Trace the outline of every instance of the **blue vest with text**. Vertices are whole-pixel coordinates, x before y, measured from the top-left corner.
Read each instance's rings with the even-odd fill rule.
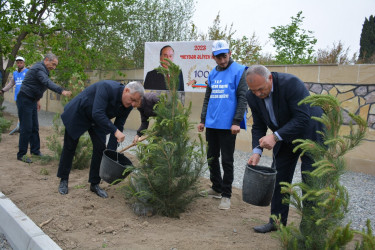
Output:
[[[205,123],[205,127],[209,128],[220,129],[231,129],[233,119],[236,111],[237,105],[237,98],[236,93],[239,82],[246,67],[235,62],[233,62],[226,70],[222,71],[217,71],[215,67],[210,73],[208,79],[208,85],[212,90],[209,100],[206,116]]]
[[[28,70],[26,67],[22,72],[18,72],[18,71],[13,72],[13,78],[15,82],[15,93],[14,98],[15,102],[17,100],[17,96],[21,87],[22,81],[23,81]]]

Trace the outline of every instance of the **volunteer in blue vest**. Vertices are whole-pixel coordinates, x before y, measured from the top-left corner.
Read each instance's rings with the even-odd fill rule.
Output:
[[[218,65],[210,72],[201,114],[201,121],[197,128],[200,133],[206,128],[206,140],[208,144],[207,158],[210,172],[211,188],[200,192],[200,195],[221,199],[219,209],[229,209],[231,204],[230,200],[232,191],[234,151],[235,147],[236,136],[240,131],[240,124],[244,117],[245,111],[247,107],[246,98],[247,86],[245,76],[245,71],[246,67],[233,61],[228,43],[224,40],[214,41],[212,49],[213,58]],[[219,159],[221,153],[221,161],[224,174],[222,178]]]
[[[16,58],[17,70],[13,72],[13,77],[9,83],[1,90],[0,91],[1,94],[8,91],[14,86],[15,86],[14,95],[14,100],[17,101],[17,96],[21,87],[22,81],[24,80],[26,73],[28,70],[25,66],[25,60],[23,57],[19,56],[17,57]],[[8,134],[11,135],[15,133],[15,132],[19,132],[19,120],[16,127]]]

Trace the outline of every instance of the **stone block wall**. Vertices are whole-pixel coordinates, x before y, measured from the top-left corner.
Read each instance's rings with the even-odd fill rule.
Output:
[[[369,129],[365,139],[361,145],[348,153],[346,157],[348,168],[352,170],[375,175],[375,154],[372,152],[375,147],[375,64],[371,65],[302,65],[266,66],[272,71],[290,73],[295,75],[305,82],[311,94],[329,94],[337,97],[342,103],[344,110],[344,120],[345,124],[349,124],[349,119],[347,112],[357,114],[367,121]],[[93,71],[87,72],[89,77],[89,83],[94,83],[103,79],[110,79],[125,83],[135,80],[143,81],[143,69],[136,69],[132,70],[123,70],[121,76],[115,72],[105,71]],[[192,113],[189,121],[197,124],[200,120],[200,114],[204,97],[204,93],[200,93],[186,92],[184,95],[185,103],[192,103]],[[42,109],[48,111],[61,113],[63,109],[60,100],[60,96],[48,90],[44,95],[41,101]],[[236,148],[250,154],[251,150],[251,127],[252,123],[251,114],[249,114],[248,125],[247,131],[243,130],[237,137],[236,144]],[[139,112],[133,111],[130,114],[125,125],[125,129],[137,129],[140,124]],[[13,95],[15,95],[12,90],[4,94],[7,101],[14,102]],[[345,134],[349,132],[349,126],[343,126],[342,131]],[[190,135],[195,138],[198,135],[195,128]],[[268,151],[264,154],[271,155]]]
[[[369,128],[375,129],[375,85],[366,85],[344,84],[331,84],[309,83],[305,83],[308,90],[313,94],[327,94],[331,95],[335,97],[340,101],[342,106],[344,110],[343,114],[344,118],[344,124],[348,125],[351,119],[348,115],[348,112],[358,115],[362,118],[367,121]]]

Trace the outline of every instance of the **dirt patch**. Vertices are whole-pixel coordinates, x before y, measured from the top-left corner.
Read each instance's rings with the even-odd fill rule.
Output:
[[[211,198],[198,198],[191,204],[186,212],[182,214],[180,219],[176,219],[159,216],[145,217],[139,217],[134,214],[131,207],[127,202],[118,186],[111,186],[106,183],[100,184],[109,194],[109,199],[103,199],[89,191],[88,176],[88,170],[73,170],[70,175],[69,194],[62,196],[57,191],[59,180],[56,176],[58,161],[43,165],[37,162],[29,165],[16,160],[16,154],[18,150],[18,134],[10,136],[5,132],[0,143],[0,190],[8,197],[28,216],[38,225],[45,224],[41,229],[47,234],[63,249],[205,249],[272,249],[279,248],[279,242],[274,233],[268,234],[257,234],[252,231],[253,226],[267,222],[270,208],[252,206],[242,201],[241,190],[234,189],[231,209],[226,211],[218,210],[219,201]],[[51,128],[41,127],[40,132],[42,153],[52,155],[46,147],[46,137],[52,132]],[[298,221],[298,217],[295,212],[291,210],[290,221]],[[201,184],[203,188],[209,187],[210,181],[202,179]],[[46,175],[41,174],[43,168],[50,173]],[[6,114],[7,119],[17,120]]]

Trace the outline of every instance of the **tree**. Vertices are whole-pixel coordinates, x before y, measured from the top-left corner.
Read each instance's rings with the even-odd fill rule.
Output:
[[[165,0],[161,1],[151,0],[60,0],[49,1],[33,0],[28,1],[18,0],[6,0],[0,2],[0,69],[3,76],[2,86],[5,85],[17,55],[21,55],[25,57],[28,64],[41,60],[47,52],[54,52],[59,58],[59,65],[55,73],[56,81],[63,84],[67,83],[74,73],[79,73],[83,80],[85,80],[84,69],[119,69],[133,67],[142,67],[144,58],[144,41],[171,41],[184,40],[189,27],[189,21],[194,11],[194,0]],[[8,58],[7,66],[2,64]]]
[[[360,41],[360,46],[359,61],[365,63],[374,63],[375,61],[375,19],[373,15],[371,15],[368,20],[366,17],[365,19],[362,30]]]
[[[274,31],[268,35],[274,41],[274,45],[272,46],[276,48],[276,62],[279,64],[308,64],[314,62],[313,51],[314,53],[314,46],[318,40],[312,36],[313,32],[311,31],[307,31],[301,28],[303,22],[302,11],[297,13],[296,17],[291,17],[292,23],[284,26],[271,27]]]
[[[232,54],[233,59],[245,65],[249,65],[253,64],[258,63],[261,57],[260,53],[261,49],[261,47],[255,35],[255,33],[253,33],[253,35],[249,38],[245,36],[244,36],[240,39],[233,39],[230,43]]]
[[[205,144],[199,135],[200,143],[190,140],[189,130],[193,128],[193,124],[189,122],[189,116],[191,113],[191,102],[188,107],[184,107],[178,97],[179,76],[180,70],[178,66],[167,59],[169,63],[168,69],[161,67],[157,68],[165,77],[169,92],[168,94],[162,94],[159,101],[154,109],[156,116],[154,119],[154,125],[144,132],[148,137],[148,143],[138,143],[136,154],[139,160],[139,165],[135,169],[132,176],[132,180],[127,189],[127,195],[134,198],[137,202],[143,202],[146,208],[151,207],[156,213],[170,217],[179,217],[179,214],[185,210],[187,206],[197,195],[197,187],[198,181],[204,169],[206,150]]]
[[[352,58],[349,58],[349,47],[345,49],[343,44],[339,40],[338,44],[334,43],[333,44],[332,48],[322,49],[318,49],[317,53],[317,57],[316,59],[318,64],[344,64],[355,63],[356,53],[353,54]]]
[[[368,233],[350,230],[350,223],[346,225],[341,225],[346,212],[349,199],[348,193],[346,189],[340,182],[340,177],[345,171],[345,164],[344,155],[359,144],[365,136],[367,124],[359,115],[349,114],[356,126],[350,123],[350,132],[346,135],[340,134],[340,129],[343,122],[342,112],[339,101],[334,97],[330,95],[312,95],[303,100],[298,104],[309,104],[313,106],[320,106],[324,111],[323,117],[311,117],[325,125],[325,131],[316,131],[323,136],[324,146],[311,140],[297,139],[292,142],[297,144],[293,151],[301,150],[302,154],[310,154],[314,161],[314,171],[306,173],[307,177],[305,183],[294,183],[296,184],[282,183],[281,191],[292,198],[287,202],[295,206],[302,219],[298,229],[293,224],[286,226],[279,224],[280,228],[279,235],[284,249],[341,249],[352,240],[355,233],[359,234],[363,236],[361,249],[374,249],[375,245],[375,238],[372,234],[372,230],[369,222],[367,223]],[[280,223],[279,217],[273,216],[276,222]],[[298,189],[304,191],[302,196]],[[357,243],[357,250],[361,246]]]
[[[132,15],[128,7],[134,4],[133,0],[122,1],[118,0],[107,1],[99,0],[92,0],[38,1],[8,0],[1,2],[0,25],[0,68],[3,74],[3,87],[6,82],[12,66],[17,55],[23,55],[29,64],[41,60],[46,53],[51,51],[59,57],[59,65],[56,75],[58,81],[67,82],[71,75],[76,72],[84,76],[83,71],[88,68],[99,68],[111,65],[111,67],[118,66],[122,61],[124,54],[111,53],[111,51],[120,52],[117,47],[124,48],[120,39],[124,34],[118,31],[120,27],[122,32],[130,31],[121,26],[131,27],[128,16]],[[4,59],[8,59],[7,65],[3,65]]]
[[[235,30],[233,30],[233,23],[228,27],[226,24],[223,28],[221,25],[220,12],[219,12],[213,22],[213,25],[208,28],[208,35],[200,34],[197,36],[203,40],[225,40],[229,43],[232,54],[233,59],[243,64],[249,65],[258,62],[261,56],[260,54],[261,48],[254,32],[250,38],[244,36],[241,38],[234,38]]]

